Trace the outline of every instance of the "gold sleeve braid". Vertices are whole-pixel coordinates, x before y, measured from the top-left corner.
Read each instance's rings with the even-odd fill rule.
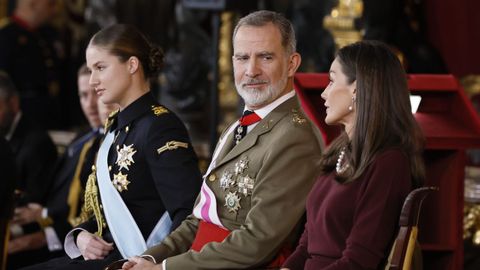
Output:
[[[86,154],[93,144],[95,137],[86,142],[83,146],[79,156],[71,186],[69,192],[67,202],[69,206],[69,210],[68,219],[69,223],[73,226],[76,226],[78,221],[77,214],[78,204],[80,203],[80,199],[79,199],[81,195],[84,191],[81,185],[80,174],[82,169],[84,165],[85,159]]]
[[[101,207],[99,201],[99,192],[98,188],[96,184],[97,181],[96,176],[96,170],[95,166],[92,166],[92,172],[89,176],[87,182],[85,192],[85,198],[81,213],[78,219],[78,223],[77,225],[81,223],[86,221],[93,216],[95,216],[97,224],[97,231],[95,234],[101,237],[103,232],[103,228],[106,228],[106,223],[104,218],[102,214]]]
[[[163,146],[157,149],[157,153],[160,154],[165,151],[170,150],[174,150],[179,148],[180,147],[184,148],[188,148],[188,143],[177,141],[169,141]]]

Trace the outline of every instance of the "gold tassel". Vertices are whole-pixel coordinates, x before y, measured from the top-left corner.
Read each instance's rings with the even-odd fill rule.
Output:
[[[98,198],[99,198],[98,193],[99,193],[98,188],[96,184],[97,179],[96,178],[96,171],[95,166],[92,166],[92,173],[89,175],[86,186],[84,204],[80,215],[78,219],[78,224],[86,221],[93,216],[95,216],[97,224],[97,231],[95,234],[101,237],[103,229],[107,226],[101,211],[101,207]]]

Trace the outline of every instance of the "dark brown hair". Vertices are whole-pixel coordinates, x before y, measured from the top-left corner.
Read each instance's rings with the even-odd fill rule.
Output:
[[[138,58],[142,66],[144,75],[146,79],[153,78],[160,70],[163,64],[163,52],[161,48],[153,44],[139,31],[133,25],[121,24],[116,24],[105,28],[96,33],[91,39],[88,46],[97,46],[110,52],[111,54],[116,56],[123,62],[127,61],[130,57],[134,56]]]
[[[346,76],[349,83],[356,81],[356,102],[355,106],[356,116],[350,141],[345,132],[335,139],[325,153],[321,163],[321,169],[324,174],[335,170],[338,155],[342,148],[346,147],[346,156],[349,166],[345,171],[337,176],[337,180],[341,182],[350,182],[360,177],[378,154],[385,150],[395,147],[399,148],[410,160],[410,169],[414,186],[420,186],[426,176],[422,156],[424,139],[420,129],[411,111],[406,74],[396,55],[383,43],[374,41],[362,41],[340,48],[336,58],[340,63],[342,71]]]

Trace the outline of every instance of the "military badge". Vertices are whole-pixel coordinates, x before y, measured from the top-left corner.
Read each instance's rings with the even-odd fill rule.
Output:
[[[129,170],[129,166],[133,163],[134,163],[133,156],[137,151],[133,149],[133,144],[129,145],[130,146],[123,145],[122,149],[119,149],[118,145],[117,147],[117,157],[116,164],[120,167],[120,171],[123,168],[127,170]]]
[[[222,176],[220,180],[220,186],[224,191],[235,184],[235,183],[233,179],[233,174],[228,171],[224,171]]]
[[[241,208],[240,203],[240,198],[237,194],[236,196],[236,192],[230,192],[226,195],[225,200],[225,206],[228,208],[229,212],[233,212],[235,213]]]
[[[121,192],[128,189],[127,187],[130,182],[130,181],[127,180],[127,175],[120,172],[118,174],[114,174],[114,178],[112,182],[117,190],[120,192]]]
[[[237,182],[238,188],[238,192],[242,193],[245,197],[252,194],[252,192],[254,185],[255,179],[254,179],[247,175],[248,176],[245,176],[239,177],[238,184]]]
[[[249,161],[247,157],[242,157],[239,161],[235,163],[235,175],[242,174],[244,170],[248,168],[248,163]]]
[[[293,122],[299,124],[304,124],[306,121],[306,119],[300,116],[297,110],[296,109],[292,109],[293,116],[292,119]]]
[[[168,113],[168,111],[165,107],[161,106],[153,106],[152,104],[152,110],[155,115],[158,116],[165,113]]]

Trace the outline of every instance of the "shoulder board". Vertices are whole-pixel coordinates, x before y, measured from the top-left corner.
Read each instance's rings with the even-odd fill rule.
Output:
[[[164,107],[159,105],[157,106],[152,105],[151,108],[152,112],[157,116],[159,116],[165,113],[166,113],[170,112]]]
[[[6,26],[11,22],[10,18],[6,17],[1,19],[0,20],[0,29],[5,27]]]

